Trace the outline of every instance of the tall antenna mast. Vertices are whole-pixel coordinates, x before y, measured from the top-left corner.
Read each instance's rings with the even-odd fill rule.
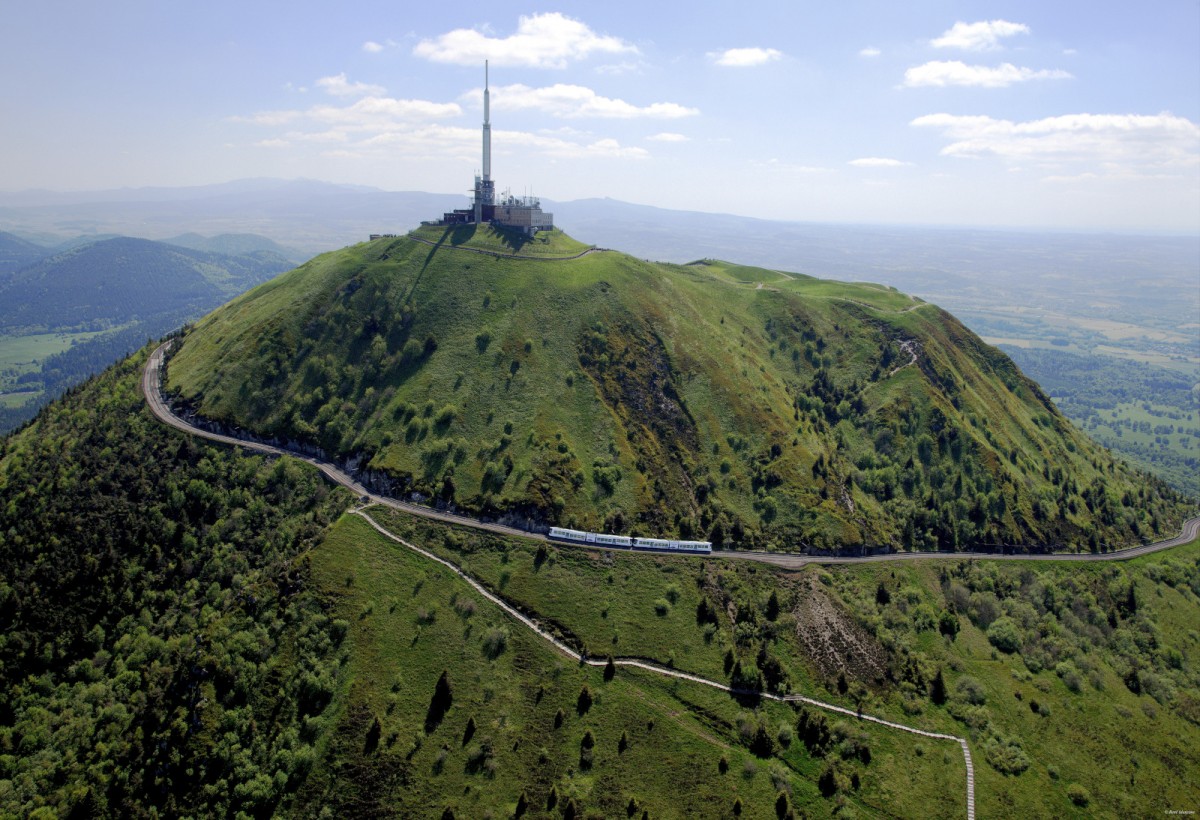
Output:
[[[491,180],[491,139],[490,116],[490,96],[488,76],[488,61],[485,60],[485,87],[483,99],[484,112],[483,133],[482,175],[485,182]]]

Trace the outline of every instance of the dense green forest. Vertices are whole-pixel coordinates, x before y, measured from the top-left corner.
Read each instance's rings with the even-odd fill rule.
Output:
[[[76,389],[42,411],[32,425],[0,446],[0,816],[115,816],[272,814],[309,771],[323,711],[335,686],[343,626],[332,620],[310,582],[306,551],[349,498],[328,488],[314,472],[289,459],[251,457],[169,431],[149,415],[137,384],[144,351]]]

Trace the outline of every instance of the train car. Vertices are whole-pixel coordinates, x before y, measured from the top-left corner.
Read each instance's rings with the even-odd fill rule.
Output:
[[[711,554],[712,550],[711,542],[693,541],[679,541],[677,542],[672,542],[672,549],[684,552],[700,554]]]
[[[635,538],[634,543],[634,549],[659,551],[676,552],[695,554],[711,554],[711,542],[705,542],[647,538]]]
[[[588,534],[586,532],[556,527],[551,527],[549,533],[549,537],[553,539],[562,540],[578,543],[586,543]]]
[[[634,539],[633,545],[634,549],[651,550],[669,550],[671,542],[665,539],[645,538],[639,537]]]
[[[632,539],[628,536],[596,533],[595,536],[595,542],[602,545],[628,548],[632,546]]]

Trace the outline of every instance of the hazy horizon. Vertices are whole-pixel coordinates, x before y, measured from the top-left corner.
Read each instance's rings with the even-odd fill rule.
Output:
[[[287,12],[220,2],[199,7],[153,7],[131,0],[93,8],[55,1],[10,8],[0,40],[0,80],[7,112],[0,148],[20,160],[0,174],[0,189],[79,191],[197,186],[253,178],[310,179],[403,192],[466,192],[478,167],[484,59],[491,62],[494,175],[500,188],[560,201],[605,198],[669,209],[826,224],[1192,234],[1200,225],[1200,5],[1183,1],[1158,4],[1149,12],[1119,4],[1016,2],[998,12],[986,4],[938,2],[915,7],[803,8],[778,0],[742,16],[677,4],[501,9],[485,3],[410,7],[400,16],[387,3],[359,0],[333,14],[317,4],[298,3]]]

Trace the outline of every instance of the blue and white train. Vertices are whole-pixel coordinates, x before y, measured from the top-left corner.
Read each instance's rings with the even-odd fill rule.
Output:
[[[633,538],[626,536],[588,532],[556,527],[551,527],[549,533],[551,539],[572,543],[590,544],[646,551],[655,551],[678,552],[694,554],[710,554],[712,550],[711,542],[645,538]]]

